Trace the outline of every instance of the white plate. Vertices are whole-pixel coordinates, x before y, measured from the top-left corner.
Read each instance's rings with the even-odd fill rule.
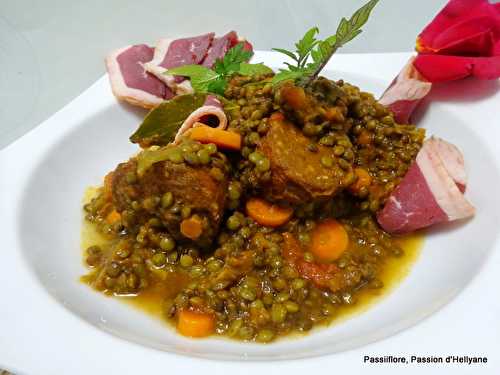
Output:
[[[248,373],[270,369],[296,374],[311,371],[344,369],[356,373],[362,370],[377,373],[399,372],[403,366],[407,372],[417,373],[423,369],[416,365],[372,365],[363,363],[363,355],[477,355],[489,357],[488,365],[448,365],[426,366],[426,372],[453,369],[455,374],[500,369],[498,356],[500,302],[498,295],[500,257],[497,238],[500,219],[500,199],[497,190],[500,185],[500,150],[497,144],[500,134],[496,112],[500,97],[498,82],[463,81],[439,86],[432,94],[433,103],[421,115],[419,125],[459,146],[464,152],[470,178],[467,194],[479,211],[472,221],[441,228],[429,233],[421,256],[408,278],[390,295],[368,311],[347,321],[298,340],[283,340],[271,345],[237,343],[219,339],[191,340],[176,335],[160,322],[115,300],[104,297],[78,282],[78,277],[85,272],[81,259],[80,242],[81,200],[85,186],[99,183],[103,175],[119,162],[127,159],[137,149],[127,139],[140,121],[141,113],[117,103],[111,94],[107,78],[103,77],[61,111],[0,153],[0,210],[2,269],[0,273],[1,302],[0,315],[0,366],[20,373],[35,374],[143,373],[197,371],[212,374],[225,372]],[[406,62],[409,54],[336,55],[325,74],[333,78],[342,78],[378,95]],[[282,57],[268,52],[258,52],[254,59],[277,68]]]

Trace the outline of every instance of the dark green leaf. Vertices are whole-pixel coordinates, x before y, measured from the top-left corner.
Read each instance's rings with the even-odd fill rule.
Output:
[[[346,18],[343,17],[340,22],[337,29],[336,34],[337,36],[337,40],[341,40],[348,34],[350,25]]]
[[[296,61],[298,61],[298,59],[294,53],[284,49],[278,48],[272,48],[272,50],[279,52],[286,55],[287,56]]]
[[[325,42],[329,43],[332,46],[336,44],[337,36],[338,35],[333,35],[325,39]]]
[[[333,47],[327,42],[323,41],[318,45],[319,52],[320,51],[323,58],[323,59],[328,56],[331,52]]]
[[[367,21],[369,17],[371,12],[379,0],[370,0],[369,2],[355,12],[347,22],[346,20],[342,26],[344,28],[342,33],[337,32],[336,44],[339,48],[351,40],[355,37],[360,34],[361,28]],[[346,19],[342,19],[341,23]]]
[[[375,6],[377,4],[378,0],[371,0],[366,4],[354,13],[350,20],[350,22],[353,26],[353,27],[358,29],[362,27],[367,21],[372,10]]]
[[[298,68],[298,67],[287,62],[284,62],[285,66],[286,64],[288,68],[291,72],[292,71],[300,70],[300,68]]]
[[[227,85],[227,81],[224,78],[220,77],[208,83],[207,91],[220,95],[224,95],[224,92]]]
[[[313,27],[306,32],[301,40],[295,44],[299,57],[299,61],[302,62],[306,60],[309,54],[312,49],[316,45],[317,41],[315,37],[316,34],[319,33],[319,29],[317,27]]]
[[[273,71],[272,69],[262,63],[255,64],[251,64],[243,62],[242,62],[239,69],[238,73],[242,75],[255,75],[272,73]]]
[[[186,65],[170,69],[163,74],[183,76],[189,77],[191,81],[191,84],[194,90],[198,92],[206,92],[208,88],[209,83],[214,80],[219,76],[215,72],[210,69],[200,65]]]
[[[239,43],[229,50],[225,55],[222,60],[218,59],[215,65],[215,71],[220,74],[227,75],[233,73],[238,72],[241,63],[246,62],[251,58],[253,53],[242,48],[244,47],[243,43]]]
[[[215,72],[208,68],[201,65],[185,65],[181,66],[167,70],[164,74],[169,75],[185,76],[191,78],[195,77],[196,78],[206,79],[207,78],[212,78],[217,75]]]
[[[315,50],[311,51],[311,56],[314,62],[320,63],[323,59],[324,58],[322,53],[320,49]]]
[[[253,54],[253,52],[244,49],[244,43],[239,42],[236,46],[233,47],[225,54],[224,59],[225,62],[237,62],[239,63],[249,61]]]
[[[322,41],[316,39],[316,36],[319,31],[317,27],[312,28],[306,32],[300,41],[295,44],[297,49],[296,54],[283,49],[272,49],[288,56],[297,62],[296,66],[286,63],[288,70],[283,70],[274,77],[273,84],[278,84],[285,80],[293,79],[298,83],[304,85],[316,77],[327,63],[336,50],[357,36],[361,33],[361,28],[367,21],[373,8],[377,5],[378,0],[371,0],[353,14],[349,20],[342,18],[336,30],[336,34],[329,37]],[[309,56],[314,61],[310,62]]]
[[[221,74],[225,74],[226,70],[226,68],[223,62],[223,60],[219,59],[217,59],[214,64],[214,66],[213,68],[216,73]]]
[[[338,45],[338,47],[337,48],[342,46],[343,45],[347,43],[359,35],[362,31],[363,30],[356,30],[349,35],[349,36],[344,39],[342,45]]]
[[[175,135],[182,124],[192,112],[203,105],[206,98],[206,94],[198,93],[178,96],[171,100],[164,102],[157,107],[153,109],[148,113],[135,133],[130,137],[131,143],[139,143],[143,146],[158,145],[164,145],[169,143],[174,140]]]
[[[371,11],[379,0],[371,0],[354,13],[349,20],[342,18],[340,22],[335,35],[331,36],[319,43],[317,49],[320,53],[313,54],[313,58],[317,66],[307,79],[301,79],[301,83],[306,84],[317,76],[327,63],[331,57],[338,49],[361,33],[361,28],[367,21]]]

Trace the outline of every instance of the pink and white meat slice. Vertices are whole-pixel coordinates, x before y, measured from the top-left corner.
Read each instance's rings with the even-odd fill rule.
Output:
[[[161,80],[175,93],[179,95],[189,93],[193,91],[189,81],[183,78],[164,74],[169,69],[180,66],[194,64],[200,64],[209,68],[212,68],[218,58],[222,58],[230,48],[243,41],[245,49],[252,50],[251,44],[243,40],[239,40],[236,31],[231,31],[221,37],[215,38],[214,33],[210,33],[196,37],[175,40],[167,39],[160,39],[156,45],[153,59],[144,65],[146,70],[154,75]]]
[[[388,107],[394,114],[395,121],[401,124],[405,124],[409,123],[411,115],[421,101],[431,90],[432,84],[426,80],[418,71],[413,64],[415,57],[411,57],[398,75],[387,89],[382,95],[379,100],[380,103]]]
[[[144,44],[128,46],[114,51],[106,57],[106,65],[114,95],[119,99],[146,108],[153,108],[165,100],[171,99],[175,96],[192,92],[190,82],[182,77],[175,77],[162,74],[168,69],[188,64],[200,64],[211,67],[218,58],[222,58],[228,50],[242,40],[238,39],[236,32],[232,31],[219,38],[215,38],[213,32],[198,36],[174,40],[168,39],[161,39],[155,49]],[[250,43],[244,41],[244,49],[253,50]]]
[[[436,224],[470,217],[475,214],[475,209],[463,195],[467,182],[463,156],[457,147],[436,137],[432,137],[425,141],[414,162],[401,182],[396,188],[388,199],[384,207],[377,215],[378,222],[386,232],[401,234],[410,232]]]
[[[214,33],[208,33],[203,35],[195,37],[174,40],[170,39],[160,39],[155,47],[153,59],[144,64],[144,68],[149,72],[165,83],[175,94],[183,94],[190,93],[193,91],[189,81],[181,77],[177,77],[163,74],[169,69],[185,65],[200,64],[205,58],[214,38]]]
[[[143,64],[149,61],[153,58],[153,48],[143,44],[139,45],[131,45],[111,52],[106,58],[106,65],[113,93],[118,99],[146,108],[151,108],[155,107],[165,100],[174,97],[173,92],[161,81],[153,75],[145,71]]]

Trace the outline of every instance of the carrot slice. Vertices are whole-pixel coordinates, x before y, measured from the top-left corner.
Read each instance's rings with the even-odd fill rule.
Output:
[[[194,215],[189,218],[183,220],[180,225],[180,232],[186,237],[195,240],[199,238],[202,233],[203,229],[202,220],[196,215]]]
[[[109,172],[104,178],[103,192],[105,197],[107,200],[111,200],[112,198],[112,188],[113,172]]]
[[[289,207],[285,207],[273,204],[263,199],[257,198],[250,198],[246,204],[246,208],[248,215],[258,223],[265,226],[276,227],[280,226],[286,223],[291,217],[293,213],[293,209]]]
[[[331,262],[339,258],[346,249],[347,249],[349,242],[348,234],[342,225],[337,221],[333,219],[327,219],[316,225],[312,232],[310,250],[317,259],[323,262]]]
[[[307,104],[307,98],[305,92],[303,88],[292,85],[287,85],[282,87],[281,91],[281,95],[285,102],[290,105],[293,109],[298,110],[304,108]]]
[[[200,123],[195,123],[195,125],[189,132],[189,137],[201,143],[213,143],[222,149],[233,150],[241,150],[241,135],[237,133],[207,126]]]
[[[117,222],[121,219],[121,215],[116,210],[112,210],[106,217],[106,222],[111,225]]]
[[[181,334],[185,336],[192,337],[204,337],[208,336],[213,333],[215,325],[214,318],[212,314],[189,311],[190,310],[181,310],[178,315],[177,327],[177,331]]]
[[[339,271],[339,268],[334,264],[330,263],[328,264],[324,263],[308,262],[303,259],[304,252],[302,249],[300,244],[293,234],[286,232],[283,235],[284,240],[282,248],[282,254],[284,259],[296,268],[301,277],[311,281],[319,288],[330,288],[331,280],[335,278]]]
[[[281,112],[273,112],[270,117],[270,120],[273,121],[284,121],[285,119],[285,117],[283,113]]]
[[[370,145],[373,137],[372,134],[367,131],[363,130],[361,134],[359,136],[357,142],[361,145]]]
[[[354,173],[357,177],[357,179],[350,187],[349,185],[349,190],[354,193],[355,193],[359,192],[362,187],[367,187],[371,184],[372,180],[371,176],[366,169],[359,167],[358,167],[354,169]]]

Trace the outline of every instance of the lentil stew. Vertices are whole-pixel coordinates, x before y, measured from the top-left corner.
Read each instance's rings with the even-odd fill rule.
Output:
[[[346,82],[317,78],[304,88],[288,82],[276,88],[271,83],[273,73],[251,76],[234,75],[225,90],[224,99],[232,104],[226,111],[229,122],[226,131],[239,136],[241,147],[224,148],[222,144],[191,138],[188,130],[177,144],[149,146],[107,175],[102,186],[93,190],[83,206],[85,219],[84,260],[90,271],[81,279],[103,294],[123,297],[175,325],[180,333],[192,337],[219,335],[235,339],[264,343],[330,323],[366,306],[388,290],[400,279],[418,253],[419,240],[392,236],[379,227],[375,215],[402,179],[422,146],[426,132],[413,126],[397,124],[392,112],[375,100],[373,96]]]

